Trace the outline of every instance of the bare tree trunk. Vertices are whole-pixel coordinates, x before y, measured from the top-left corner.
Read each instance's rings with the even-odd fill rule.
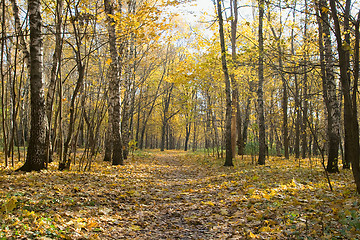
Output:
[[[282,126],[283,144],[284,150],[284,155],[285,159],[289,159],[289,147],[288,120],[288,93],[287,86],[286,82],[285,77],[282,77],[282,86],[283,90],[282,99],[282,115],[283,119]]]
[[[56,7],[56,19],[55,42],[55,48],[52,61],[52,67],[51,72],[50,81],[46,98],[46,113],[48,121],[46,141],[47,160],[46,165],[52,159],[51,140],[52,130],[51,126],[52,124],[53,104],[58,76],[60,70],[60,66],[62,51],[62,43],[61,32],[62,18],[63,4],[63,0],[57,0]]]
[[[4,146],[3,148],[5,160],[5,167],[9,166],[8,165],[8,154],[7,149],[8,151],[8,146],[7,142],[8,138],[6,128],[6,123],[5,125],[6,120],[5,111],[6,113],[5,98],[5,85],[6,79],[5,81],[4,64],[5,49],[6,33],[6,22],[5,24],[6,16],[6,8],[5,1],[3,0],[2,3],[2,13],[1,26],[2,30],[1,37],[2,35],[1,44],[1,58],[0,62],[1,80],[1,109],[2,125],[3,141]]]
[[[112,159],[112,121],[112,117],[111,119],[112,113],[112,109],[108,99],[108,119],[107,128],[106,132],[104,145],[105,148],[104,159],[102,160],[110,162]]]
[[[233,156],[232,152],[231,133],[232,104],[231,97],[231,88],[229,75],[227,66],[226,57],[226,50],[224,33],[223,26],[222,9],[220,0],[217,0],[217,13],[218,17],[220,41],[221,47],[221,51],[222,69],[224,74],[225,88],[226,103],[225,124],[225,147],[226,153],[224,166],[233,166]]]
[[[104,5],[108,23],[107,27],[109,38],[109,45],[111,61],[110,65],[109,74],[109,79],[110,83],[109,86],[111,111],[112,129],[112,165],[122,165],[123,161],[122,142],[120,132],[120,83],[119,78],[118,59],[118,55],[116,47],[115,22],[113,18],[114,11],[113,10],[113,6],[111,0],[104,0]]]
[[[284,151],[284,155],[285,159],[289,159],[289,150],[288,117],[288,93],[287,84],[283,71],[283,51],[281,43],[281,38],[282,32],[280,32],[278,36],[273,26],[270,26],[274,37],[276,41],[278,53],[279,74],[281,78],[282,84],[282,98],[281,102],[282,116],[282,136]],[[277,151],[279,151],[280,145],[280,139],[277,135]],[[268,15],[269,21],[270,23],[270,10],[268,10]],[[280,17],[280,27],[282,26],[282,22]]]
[[[23,171],[30,171],[34,170],[38,171],[45,168],[46,156],[46,116],[44,92],[44,85],[42,77],[42,72],[43,68],[42,63],[42,42],[41,27],[42,23],[41,14],[41,4],[39,0],[28,0],[28,5],[30,29],[30,83],[31,105],[31,124],[29,144],[28,148],[26,161],[22,167],[17,170]]]
[[[264,72],[263,53],[263,44],[264,46],[263,37],[263,27],[264,5],[264,0],[259,0],[259,34],[258,32],[259,56],[258,77],[259,79],[257,95],[258,95],[258,112],[259,134],[259,153],[258,164],[260,165],[264,165],[265,163],[266,146],[265,139],[265,125],[264,108],[263,91],[264,75],[263,70]]]
[[[307,70],[308,48],[307,49],[308,43],[308,35],[307,31],[308,25],[308,5],[307,0],[305,0],[304,5],[305,3],[305,10],[304,31],[304,37],[303,35],[304,41],[304,56],[303,54],[304,60],[304,67],[303,86],[303,95],[302,124],[301,128],[302,132],[302,159],[306,159],[307,149],[307,133],[308,111],[308,79]]]
[[[232,156],[234,159],[236,152],[236,138],[238,133],[241,133],[241,116],[239,104],[239,95],[238,88],[234,73],[231,73],[230,76],[233,91],[232,92],[232,116],[231,123],[232,127],[231,132],[231,138]],[[238,13],[237,0],[230,0],[231,12],[231,44],[232,60],[235,71],[236,69],[237,62],[236,43],[236,37],[238,17]]]
[[[243,127],[241,131],[241,135],[240,136],[241,138],[238,137],[239,144],[238,145],[238,154],[240,155],[244,155],[245,153],[245,148],[247,140],[247,135],[249,122],[250,112],[250,104],[251,102],[250,97],[248,97],[245,110],[245,113]]]
[[[124,86],[125,91],[123,99],[122,117],[121,126],[121,133],[123,145],[123,153],[124,159],[127,159],[129,142],[130,140],[130,120],[132,112],[131,113],[132,108],[131,103],[132,97],[132,93],[134,90],[135,86],[133,86],[134,77],[134,73],[135,69],[133,64],[129,64],[126,68]],[[135,55],[134,39],[135,37],[133,33],[132,33],[129,40],[129,49],[127,55],[128,63],[132,62]],[[129,11],[135,13],[135,6],[132,6],[133,1],[129,1]]]
[[[16,3],[16,0],[11,0],[13,13],[14,15],[15,30],[19,38],[20,42],[20,44],[18,45],[22,51],[24,56],[26,65],[29,67],[29,58],[30,54],[27,48],[24,36],[25,36],[22,30],[20,20],[18,7]],[[4,13],[2,14],[5,14],[5,10],[4,8]]]
[[[327,111],[327,122],[328,154],[327,171],[332,173],[339,172],[338,165],[338,155],[340,140],[340,110],[339,101],[337,97],[337,92],[334,71],[334,62],[332,50],[330,30],[329,14],[321,9],[328,8],[326,0],[320,0],[318,8],[319,41],[321,68],[323,91],[324,100]]]
[[[165,143],[166,139],[165,140],[166,134],[166,128],[168,128],[168,121],[170,118],[168,115],[169,108],[171,99],[172,91],[174,87],[174,83],[173,82],[167,90],[166,89],[166,94],[163,100],[164,107],[163,109],[162,124],[161,139],[160,150],[163,151],[164,151],[165,147]],[[167,149],[169,149],[169,146],[167,146]],[[169,141],[166,142],[169,143]]]
[[[342,37],[342,32],[340,26],[337,10],[336,4],[335,0],[330,0],[330,4],[332,16],[334,22],[335,34],[337,43],[337,47],[339,58],[340,72],[340,76],[341,86],[344,98],[344,118],[345,140],[345,158],[350,159],[351,161],[352,170],[356,186],[357,192],[360,193],[360,172],[359,159],[360,155],[359,138],[359,127],[357,117],[357,104],[356,100],[358,83],[357,82],[358,79],[354,78],[354,82],[353,91],[351,88],[349,75],[349,62],[350,48],[343,45],[349,44],[345,41],[343,44]],[[347,0],[345,10],[345,19],[349,20],[348,18],[349,16],[351,1]],[[360,69],[353,69],[358,71]]]

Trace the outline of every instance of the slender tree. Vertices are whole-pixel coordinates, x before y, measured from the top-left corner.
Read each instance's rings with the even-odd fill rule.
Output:
[[[232,114],[231,87],[226,58],[226,50],[224,33],[222,12],[221,1],[217,0],[217,11],[219,28],[219,32],[221,48],[221,53],[222,69],[224,74],[225,88],[226,105],[225,122],[225,147],[226,153],[224,166],[233,166],[233,158],[231,140],[231,122]]]
[[[263,28],[264,6],[264,0],[259,0],[259,21],[258,42],[259,48],[258,71],[258,80],[259,80],[257,93],[258,99],[258,113],[259,135],[259,150],[258,165],[264,165],[265,163],[266,144],[265,143],[265,127],[264,106],[263,95],[264,73],[264,58],[263,54],[264,50]]]
[[[337,50],[339,57],[340,75],[341,87],[344,99],[344,119],[345,141],[345,161],[351,161],[352,170],[358,194],[360,191],[360,172],[359,159],[360,155],[359,138],[359,126],[357,118],[357,81],[354,81],[354,85],[351,89],[349,74],[350,47],[347,36],[345,36],[345,41],[342,40],[343,33],[340,27],[340,22],[337,8],[335,0],[330,0],[331,13],[334,24],[335,34],[337,45]],[[349,20],[349,15],[351,3],[351,0],[346,0],[344,22]],[[345,26],[348,24],[345,22]],[[349,34],[346,31],[345,34]]]
[[[320,0],[319,2],[317,20],[318,18],[319,34],[319,43],[321,70],[324,102],[327,110],[327,117],[328,159],[326,171],[331,172],[339,172],[338,165],[338,155],[340,140],[340,108],[337,93],[334,69],[334,62],[331,41],[331,35],[329,17],[329,13],[323,9],[328,9],[327,0]]]

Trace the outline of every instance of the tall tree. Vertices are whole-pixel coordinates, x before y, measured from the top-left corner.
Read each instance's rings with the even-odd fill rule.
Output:
[[[324,101],[327,111],[327,117],[328,159],[326,171],[331,172],[339,172],[338,165],[338,155],[340,140],[340,108],[337,93],[334,69],[334,62],[331,41],[331,35],[329,18],[328,5],[326,0],[320,0],[318,4],[318,12],[319,40],[320,59],[323,90]]]
[[[45,108],[44,85],[42,77],[43,64],[42,61],[42,32],[41,4],[40,0],[28,0],[28,6],[30,30],[30,83],[31,105],[31,123],[29,145],[27,151],[26,161],[22,167],[17,170],[24,171],[40,170],[45,168],[46,156],[46,112]]]
[[[303,29],[304,29],[303,35],[303,39],[304,43],[303,44],[304,48],[303,57],[304,64],[303,65],[304,71],[302,88],[303,86],[303,94],[302,121],[301,129],[302,133],[302,150],[301,154],[303,159],[305,159],[307,152],[307,133],[308,111],[308,75],[307,71],[308,65],[308,48],[309,44],[308,37],[308,20],[309,22],[308,16],[309,18],[308,4],[307,0],[304,1],[305,7],[305,16]]]
[[[283,46],[281,36],[282,38],[283,28],[283,23],[281,17],[281,1],[279,1],[280,11],[280,22],[277,24],[280,26],[279,33],[277,33],[273,25],[270,25],[271,31],[275,39],[278,52],[278,68],[279,76],[281,77],[282,87],[282,98],[281,102],[282,116],[282,138],[283,142],[284,154],[285,159],[289,159],[289,147],[288,124],[288,92],[287,81],[285,77],[284,65],[283,60],[284,56],[283,51]],[[268,15],[269,23],[271,23],[271,12],[269,7],[268,11]]]
[[[258,88],[257,92],[258,100],[258,113],[259,135],[259,150],[258,165],[265,165],[265,154],[266,150],[265,137],[265,128],[264,105],[263,95],[264,73],[264,48],[263,29],[264,7],[264,0],[259,0],[259,18],[258,41],[259,48],[258,69]]]
[[[358,194],[360,191],[360,172],[359,159],[360,155],[359,138],[359,126],[357,118],[357,88],[358,84],[356,79],[353,84],[352,89],[349,75],[350,57],[350,50],[349,37],[347,36],[348,32],[345,32],[345,41],[342,40],[343,33],[340,26],[340,22],[338,14],[337,4],[335,0],[329,0],[330,4],[332,17],[334,24],[335,34],[337,45],[337,50],[339,58],[340,76],[341,86],[344,99],[344,119],[345,141],[345,161],[351,161],[352,170]],[[345,30],[348,26],[348,24],[350,13],[351,0],[346,0],[344,18]],[[355,59],[355,61],[359,61],[359,59]]]
[[[107,27],[109,38],[109,43],[110,57],[111,61],[110,66],[108,73],[110,98],[111,109],[112,111],[108,113],[111,114],[112,126],[112,164],[115,165],[122,165],[123,163],[122,143],[120,131],[120,83],[119,79],[118,58],[118,54],[116,46],[115,23],[113,18],[114,14],[113,7],[113,3],[109,0],[104,0],[105,11],[107,16]]]
[[[46,97],[46,113],[48,121],[47,134],[46,138],[47,150],[47,164],[51,157],[52,153],[51,149],[51,138],[52,132],[51,130],[53,110],[53,105],[55,94],[56,86],[61,66],[62,46],[63,44],[61,35],[62,25],[63,1],[64,0],[56,0],[55,22],[56,26],[55,27],[55,47],[53,56],[52,60],[52,64],[50,80]]]
[[[236,81],[234,71],[230,75],[232,87],[232,128],[231,132],[232,150],[233,157],[235,156],[236,150],[236,143],[240,149],[241,140],[239,141],[242,137],[241,134],[241,127],[242,123],[240,107],[239,98],[239,93],[238,86]],[[230,0],[231,14],[231,48],[232,64],[235,71],[237,67],[237,54],[236,49],[237,31],[238,15],[238,11],[237,0]],[[238,135],[238,142],[236,140],[236,135]]]
[[[217,0],[217,13],[218,17],[219,31],[221,50],[221,54],[222,68],[224,76],[225,86],[226,109],[225,118],[225,147],[226,153],[224,166],[233,166],[233,158],[231,142],[231,125],[232,111],[231,90],[230,79],[227,66],[226,55],[226,51],[223,22],[221,2],[220,0]]]

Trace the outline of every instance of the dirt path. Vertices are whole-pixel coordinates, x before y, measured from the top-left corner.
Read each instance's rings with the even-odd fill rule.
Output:
[[[198,165],[189,156],[182,152],[160,152],[153,155],[151,166],[154,167],[143,181],[141,187],[136,190],[132,197],[136,205],[140,203],[137,211],[133,213],[133,221],[136,227],[131,227],[124,229],[123,227],[115,228],[106,235],[106,238],[119,239],[127,239],[133,235],[140,239],[223,239],[228,238],[234,234],[232,229],[225,225],[219,226],[219,222],[222,218],[220,209],[216,206],[217,190],[207,187],[211,180],[213,174],[205,168]],[[136,232],[130,231],[137,228]],[[129,207],[129,201],[126,206]],[[225,210],[221,213],[225,214]]]

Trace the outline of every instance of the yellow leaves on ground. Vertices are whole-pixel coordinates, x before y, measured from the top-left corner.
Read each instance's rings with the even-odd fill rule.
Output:
[[[207,201],[205,202],[201,202],[201,204],[211,206],[215,206],[215,204],[211,201]]]
[[[14,196],[10,197],[12,198],[6,200],[1,206],[0,204],[0,215],[3,214],[9,213],[10,212],[15,209],[17,201],[16,197]]]
[[[330,192],[319,163],[308,167],[299,168],[296,161],[270,157],[265,167],[251,165],[251,157],[235,158],[235,168],[223,168],[223,161],[198,153],[187,153],[179,151],[155,151],[141,152],[135,151],[133,160],[125,165],[114,167],[102,162],[101,157],[94,162],[93,172],[61,172],[54,170],[57,164],[50,163],[50,170],[23,174],[0,174],[0,205],[4,217],[0,218],[0,238],[73,239],[111,239],[115,238],[160,239],[166,238],[201,239],[321,239],[329,237],[340,239],[360,239],[360,225],[359,198],[353,191],[351,171],[344,171],[331,177],[334,192]]]

